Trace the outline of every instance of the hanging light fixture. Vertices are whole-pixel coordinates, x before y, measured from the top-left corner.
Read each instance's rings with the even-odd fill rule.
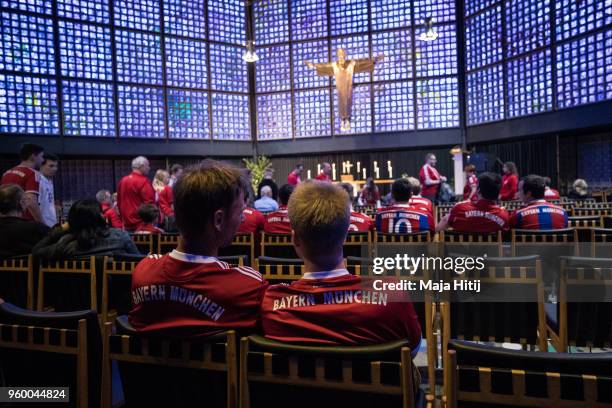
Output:
[[[421,33],[418,37],[419,40],[428,42],[436,40],[438,38],[438,34],[435,30],[433,26],[433,19],[430,17],[425,20],[425,31]]]
[[[255,51],[254,45],[253,41],[250,40],[246,42],[246,50],[242,57],[242,58],[245,62],[252,63],[258,61],[258,57]]]

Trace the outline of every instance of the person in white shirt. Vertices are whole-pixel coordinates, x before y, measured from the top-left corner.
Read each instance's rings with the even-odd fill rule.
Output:
[[[40,179],[38,200],[40,209],[44,224],[50,227],[54,226],[58,223],[55,205],[53,178],[58,170],[59,157],[51,153],[44,153],[44,161],[40,168],[41,177]]]

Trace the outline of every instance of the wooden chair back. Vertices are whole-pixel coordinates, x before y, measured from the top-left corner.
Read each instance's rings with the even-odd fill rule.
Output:
[[[95,256],[85,258],[62,260],[41,260],[39,265],[38,282],[37,308],[39,312],[48,307],[58,312],[88,309],[98,310],[98,300]],[[48,301],[49,296],[53,299]],[[55,296],[48,294],[52,292]]]
[[[0,260],[0,298],[16,305],[20,307],[24,307],[28,309],[33,309],[34,301],[33,256],[31,255]]]

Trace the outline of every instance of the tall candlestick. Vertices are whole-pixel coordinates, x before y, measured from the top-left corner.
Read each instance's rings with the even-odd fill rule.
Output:
[[[393,177],[393,169],[390,165],[388,168],[389,178],[392,179]]]
[[[336,180],[336,164],[334,163],[332,163],[332,179],[335,180]]]
[[[374,170],[375,174],[375,178],[378,179],[380,178],[380,174],[379,172],[380,170],[377,166]]]
[[[363,170],[363,179],[365,180],[367,177],[366,172],[366,168],[361,169]]]
[[[321,172],[321,166],[319,163],[317,166],[317,174],[318,176]]]
[[[361,168],[359,160],[357,163],[357,175],[358,177],[360,172],[361,174]]]
[[[307,179],[311,179],[311,170],[308,170],[307,173]]]

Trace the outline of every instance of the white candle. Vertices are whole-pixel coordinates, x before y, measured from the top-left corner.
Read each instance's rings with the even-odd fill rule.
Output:
[[[389,178],[392,179],[393,177],[393,169],[390,165],[388,168]]]
[[[342,163],[342,174],[346,174],[346,163],[344,160]]]
[[[307,173],[307,179],[311,179],[311,170],[308,170]]]
[[[321,166],[319,163],[317,166],[317,174],[318,176],[321,172]]]
[[[358,176],[361,171],[360,163],[358,160],[357,165],[357,174]]]
[[[367,177],[366,172],[366,168],[361,169],[363,170],[363,179],[365,180]]]
[[[378,179],[380,178],[380,175],[379,170],[380,170],[377,166],[374,170],[375,174],[375,178]]]
[[[335,180],[336,180],[336,164],[334,163],[332,163],[332,179]]]

